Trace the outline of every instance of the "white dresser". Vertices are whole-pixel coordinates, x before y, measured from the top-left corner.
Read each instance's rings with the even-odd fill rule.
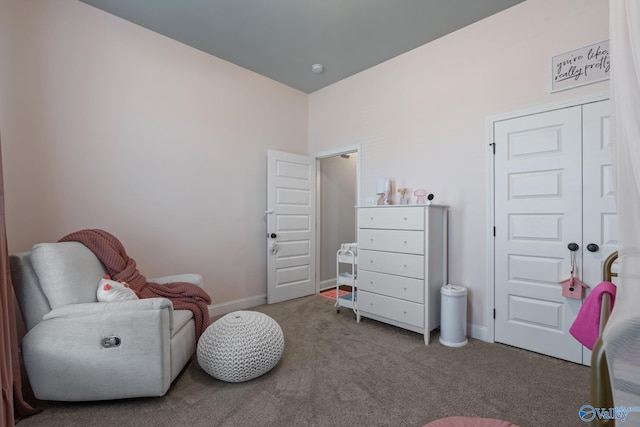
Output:
[[[429,343],[429,332],[440,325],[440,289],[447,281],[447,244],[448,208],[444,206],[405,205],[358,207],[358,289],[357,302],[359,315],[424,334],[425,345]]]

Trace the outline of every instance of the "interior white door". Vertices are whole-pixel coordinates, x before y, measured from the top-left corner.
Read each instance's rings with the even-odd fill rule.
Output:
[[[583,264],[582,275],[584,282],[593,287],[602,281],[604,262],[609,255],[618,248],[618,228],[617,213],[613,180],[614,180],[610,139],[610,102],[606,100],[583,105],[583,223],[584,227],[582,248],[583,254]],[[590,366],[591,351],[583,346],[583,363]]]
[[[563,297],[560,282],[570,276],[570,252],[567,247],[570,242],[582,243],[582,170],[580,166],[582,138],[581,106],[500,121],[494,124],[495,150],[495,228],[495,337],[496,341],[582,364],[582,346],[568,333],[583,301]],[[581,265],[581,254],[576,251],[576,264]],[[578,278],[580,273],[578,266],[574,273]]]
[[[315,160],[306,156],[270,150],[268,151],[267,186],[267,303],[270,304],[313,294],[315,293],[315,208],[316,174]]]

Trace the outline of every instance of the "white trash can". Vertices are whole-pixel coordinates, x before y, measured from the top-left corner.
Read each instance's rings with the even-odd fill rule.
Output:
[[[460,347],[466,345],[468,341],[466,336],[467,320],[467,289],[462,286],[447,284],[441,288],[441,315],[440,336],[439,340],[442,345],[453,347]]]

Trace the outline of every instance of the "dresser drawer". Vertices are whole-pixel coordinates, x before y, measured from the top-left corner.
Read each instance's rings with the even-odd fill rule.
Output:
[[[403,254],[360,249],[359,256],[358,271],[365,270],[402,276],[420,279],[424,279],[424,255]]]
[[[357,296],[357,303],[358,309],[366,318],[366,312],[389,319],[408,324],[420,328],[424,328],[424,305],[363,291],[359,290]]]
[[[362,208],[358,209],[358,228],[365,228],[392,229],[411,230],[423,230],[424,226],[425,216],[424,207],[382,207],[380,208]]]
[[[424,280],[410,278],[368,271],[366,270],[361,270],[358,275],[358,289],[374,293],[398,298],[423,304],[424,300]]]
[[[358,242],[360,249],[367,249],[416,254],[420,255],[424,254],[424,231],[394,230],[372,229],[359,229]]]

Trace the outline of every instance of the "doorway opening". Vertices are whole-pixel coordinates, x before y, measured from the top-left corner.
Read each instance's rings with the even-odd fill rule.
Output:
[[[341,151],[322,156],[316,156],[317,162],[317,252],[317,264],[316,273],[317,293],[331,289],[335,289],[337,273],[336,264],[336,254],[343,243],[352,243],[356,241],[356,212],[355,208],[358,203],[358,186],[359,156],[358,148],[345,151]]]

